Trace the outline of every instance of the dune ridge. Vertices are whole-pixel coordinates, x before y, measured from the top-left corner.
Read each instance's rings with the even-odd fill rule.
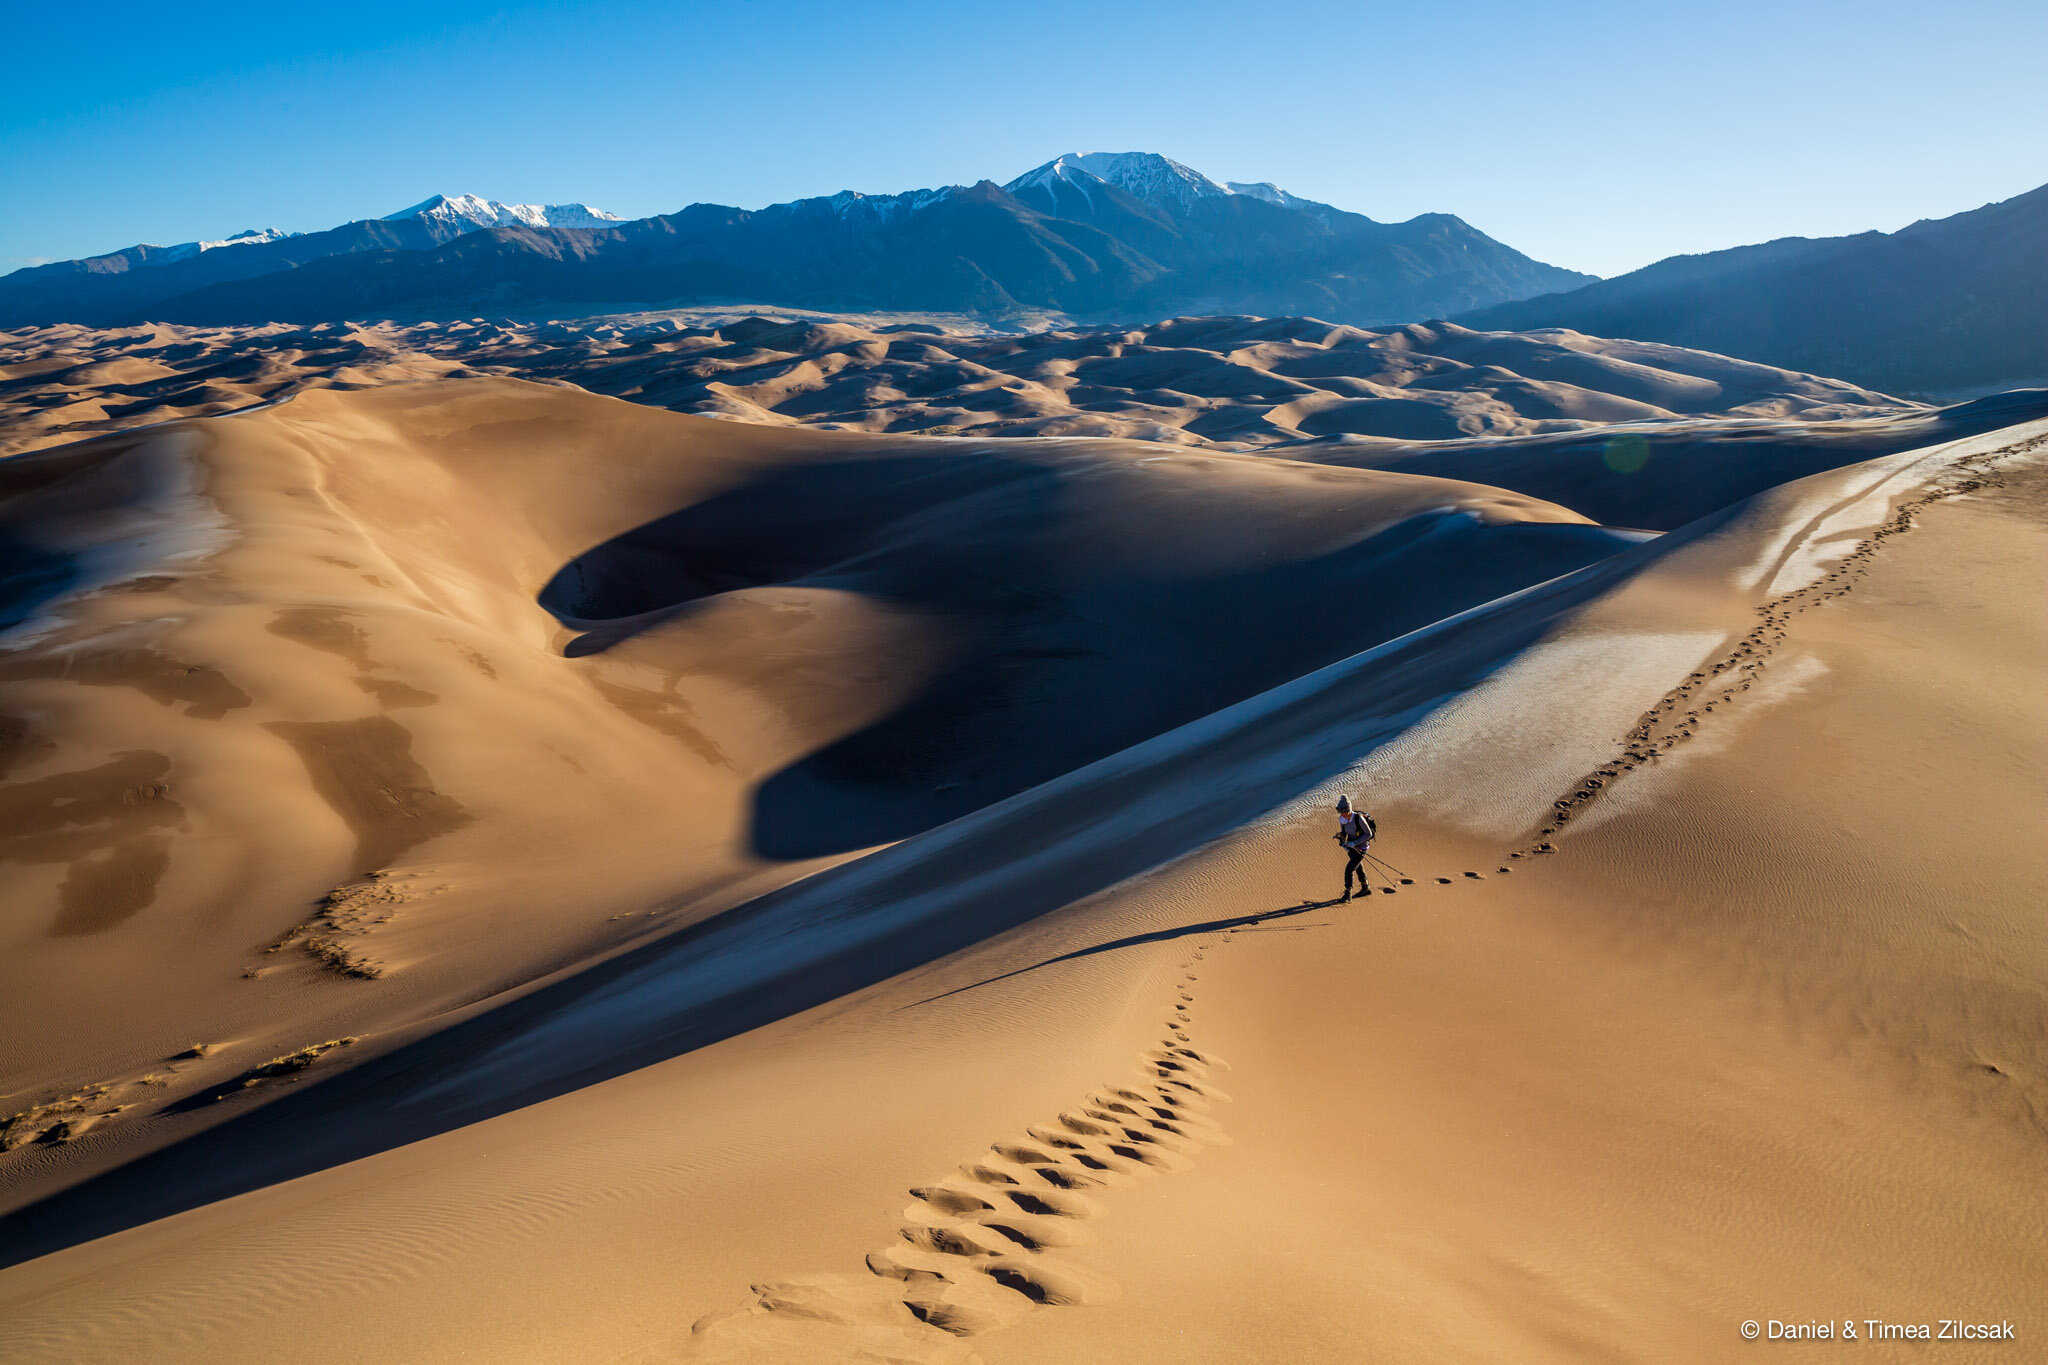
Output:
[[[1820,422],[1915,414],[1922,406],[1836,381],[1697,351],[1569,333],[1483,333],[1442,322],[1381,329],[1340,326],[1305,317],[1174,318],[1148,327],[1061,327],[1018,334],[965,325],[850,317],[759,317],[730,309],[560,322],[467,321],[210,328],[165,324],[101,330],[65,325],[0,333],[0,453],[174,417],[211,415],[315,386],[349,389],[431,378],[491,374],[564,383],[654,406],[745,421],[897,434],[1120,437],[1235,450],[1347,435],[1407,441],[1545,434],[1703,416]]]

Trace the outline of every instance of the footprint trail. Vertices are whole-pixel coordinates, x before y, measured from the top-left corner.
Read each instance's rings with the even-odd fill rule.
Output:
[[[1089,1222],[1103,1215],[1115,1191],[1153,1175],[1188,1169],[1199,1150],[1231,1143],[1212,1111],[1230,1098],[1210,1079],[1228,1063],[1194,1044],[1197,971],[1211,945],[1204,941],[1183,964],[1159,1043],[1141,1052],[1133,1078],[1089,1092],[1049,1120],[1032,1124],[943,1176],[910,1189],[897,1240],[867,1255],[865,1272],[805,1276],[756,1284],[746,1304],[702,1318],[671,1351],[636,1357],[697,1362],[779,1359],[862,1359],[941,1362],[976,1361],[967,1339],[1008,1327],[1040,1308],[1106,1303],[1119,1296],[1116,1284],[1066,1253],[1095,1241]],[[1229,930],[1213,941],[1222,946],[1234,941]]]
[[[829,1274],[758,1284],[746,1305],[699,1320],[678,1350],[654,1358],[695,1361],[832,1358],[941,1362],[976,1361],[967,1339],[1014,1324],[1038,1308],[1108,1302],[1119,1293],[1113,1282],[1061,1252],[1093,1242],[1089,1225],[1115,1190],[1152,1174],[1187,1169],[1194,1151],[1230,1142],[1210,1113],[1229,1098],[1210,1078],[1227,1064],[1193,1044],[1198,965],[1212,946],[1236,942],[1234,928],[1197,945],[1176,984],[1159,1045],[1142,1053],[1135,1081],[1093,1091],[1048,1122],[1029,1125],[1021,1137],[997,1142],[953,1173],[912,1189],[897,1240],[867,1256],[867,1275]],[[1946,479],[1899,506],[1831,571],[1812,584],[1771,598],[1755,609],[1760,620],[1721,655],[1656,701],[1622,740],[1620,754],[1586,774],[1553,803],[1550,817],[1491,874],[1474,869],[1426,879],[1438,888],[1513,873],[1515,862],[1559,852],[1552,838],[1626,775],[1669,754],[1753,687],[1799,615],[1853,591],[1887,541],[1911,529],[1924,507],[2002,483],[1996,462],[2048,445],[2048,435],[1957,461]],[[1384,895],[1417,885],[1417,879],[1399,875],[1372,889]]]
[[[1513,860],[1556,852],[1549,836],[1558,835],[1573,818],[1629,773],[1658,760],[1698,734],[1707,714],[1733,703],[1757,682],[1777,648],[1787,640],[1795,617],[1851,592],[1889,540],[1914,528],[1917,513],[1936,503],[1999,485],[2005,481],[1995,464],[2048,444],[2048,436],[2042,436],[1958,460],[1945,477],[1922,493],[1899,504],[1882,524],[1859,541],[1839,566],[1812,584],[1775,596],[1754,609],[1760,620],[1711,664],[1695,672],[1651,706],[1621,741],[1622,753],[1582,777],[1569,792],[1552,803],[1552,813],[1531,841],[1508,855]]]

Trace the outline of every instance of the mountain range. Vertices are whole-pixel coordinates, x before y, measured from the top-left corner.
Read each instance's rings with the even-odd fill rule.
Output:
[[[0,278],[0,325],[11,326],[43,320],[133,321],[157,311],[183,295],[220,284],[293,270],[311,262],[339,255],[429,249],[475,231],[504,226],[546,229],[596,228],[618,220],[617,216],[581,205],[510,205],[469,196],[438,196],[381,218],[359,220],[319,233],[286,233],[274,228],[248,230],[224,239],[164,246],[143,243],[99,256],[27,267]]]
[[[0,327],[77,323],[105,327],[152,321],[203,325],[566,316],[740,302],[813,310],[969,313],[997,317],[1049,312],[1125,324],[1193,314],[1303,315],[1363,326],[1446,318],[1489,332],[1556,327],[1706,350],[1891,391],[1950,398],[2048,380],[2048,187],[1951,217],[1836,238],[1792,238],[1665,260],[1607,281],[1537,262],[1448,214],[1384,223],[1259,182],[1217,181],[1161,154],[1066,153],[1013,179],[887,194],[840,193],[748,210],[706,203],[635,221],[580,204],[530,205],[441,194],[395,213],[306,234],[264,229],[167,247],[148,244],[0,276]]]
[[[1890,234],[1875,231],[1827,239],[1789,238],[1716,252],[1672,257],[1637,271],[1565,292],[1498,304],[1458,319],[1483,329],[1567,328],[1725,353],[1780,367],[1836,376],[1890,392],[1962,395],[2048,380],[2048,185],[2016,197],[1942,219],[1920,221]]]
[[[699,203],[675,213],[626,222],[579,205],[536,207],[441,196],[392,215],[295,236],[266,232],[228,242],[146,247],[21,270],[0,278],[0,326],[72,322],[111,326],[144,320],[199,323],[458,317],[484,312],[593,312],[629,306],[739,301],[821,308],[877,307],[993,313],[1027,309],[1131,317],[1205,312],[1314,314],[1344,321],[1380,322],[1449,314],[1579,285],[1593,278],[1535,261],[1445,213],[1385,224],[1260,183],[1220,183],[1157,153],[1065,154],[1013,180],[882,195],[847,192],[751,210]]]

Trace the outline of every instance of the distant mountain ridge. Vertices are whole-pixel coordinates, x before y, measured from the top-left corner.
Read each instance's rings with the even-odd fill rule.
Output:
[[[1248,196],[1279,207],[1302,210],[1318,216],[1344,213],[1333,206],[1293,195],[1270,182],[1217,182],[1174,160],[1155,153],[1067,153],[1006,184],[1003,189],[1022,198],[1057,196],[1059,188],[1072,188],[1086,196],[1089,183],[1106,183],[1154,207],[1186,214],[1198,200],[1233,195]]]
[[[1142,318],[1199,312],[1303,314],[1368,324],[1440,316],[1577,285],[1592,278],[1535,261],[1449,215],[1429,214],[1391,225],[1292,195],[1268,183],[1221,183],[1157,153],[1069,153],[1012,180],[872,196],[851,191],[750,210],[707,204],[630,222],[578,205],[531,206],[440,195],[393,216],[174,257],[152,246],[0,276],[0,326],[74,322],[115,326],[145,320],[202,323],[313,322],[376,317],[432,318],[515,311],[586,311],[735,300],[798,307],[997,312],[1022,309]]]
[[[423,218],[454,228],[459,232],[499,226],[524,226],[538,228],[598,228],[622,221],[619,215],[592,209],[580,203],[556,205],[505,204],[468,195],[455,196],[437,195],[429,199],[386,217],[386,221],[413,218]]]
[[[16,325],[45,315],[52,320],[134,321],[152,304],[213,285],[288,270],[331,256],[368,251],[425,249],[487,227],[588,228],[619,222],[618,216],[581,205],[510,205],[471,196],[436,196],[378,219],[358,220],[324,232],[286,233],[273,228],[240,232],[226,239],[194,241],[167,247],[147,242],[94,257],[36,265],[0,277],[0,325]]]
[[[1459,317],[1466,326],[1510,331],[1553,326],[1737,355],[1766,364],[1843,378],[1886,391],[1955,394],[2048,382],[2048,192],[2045,186],[2007,200],[1938,220],[1922,220],[1893,233],[1870,232],[1828,239],[1791,238],[1704,254],[1672,257],[1637,271],[1567,292],[1496,304]]]

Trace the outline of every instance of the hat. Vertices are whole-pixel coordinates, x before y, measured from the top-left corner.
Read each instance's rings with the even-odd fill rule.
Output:
[[[1351,808],[1348,796],[1340,795],[1336,804],[1336,809],[1341,812],[1348,812]]]

